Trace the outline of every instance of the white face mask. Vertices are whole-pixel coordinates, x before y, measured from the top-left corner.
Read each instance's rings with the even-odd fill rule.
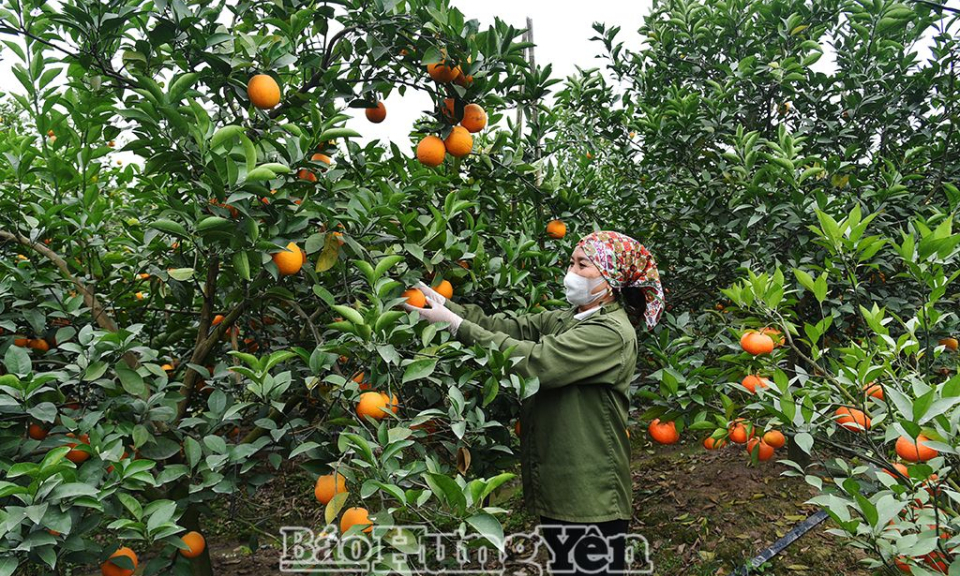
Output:
[[[583,306],[591,303],[605,295],[607,291],[605,290],[595,294],[591,294],[592,290],[605,281],[601,276],[594,279],[588,279],[569,270],[564,278],[564,285],[566,298],[569,303],[575,306]]]

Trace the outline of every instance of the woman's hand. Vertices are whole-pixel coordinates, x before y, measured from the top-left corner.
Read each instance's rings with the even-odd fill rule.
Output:
[[[422,318],[433,324],[439,322],[449,322],[449,330],[454,335],[464,319],[444,306],[445,298],[431,290],[438,297],[443,300],[435,299],[427,294],[425,290],[421,287],[429,303],[429,307],[420,308],[412,306],[405,302],[400,305],[409,312],[417,311]]]
[[[432,303],[435,302],[445,306],[446,298],[421,281],[417,282],[417,288],[423,293],[428,301]]]

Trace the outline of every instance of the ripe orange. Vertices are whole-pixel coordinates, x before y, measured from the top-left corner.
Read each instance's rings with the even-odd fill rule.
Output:
[[[703,444],[704,448],[708,450],[715,450],[721,448],[726,445],[726,440],[722,439],[716,439],[712,437],[708,437],[704,439]]]
[[[49,137],[53,137],[55,134],[53,130],[51,129],[52,130],[48,130],[47,135]]]
[[[107,143],[108,147],[112,147],[111,148],[115,146],[115,142],[112,140]]]
[[[314,153],[311,157],[311,161],[316,161],[323,162],[328,165],[331,165],[332,161],[330,157],[325,154],[321,153]]]
[[[766,461],[773,457],[775,451],[773,447],[765,443],[759,438],[753,438],[747,443],[746,450],[751,455],[756,447],[757,451],[758,461]]]
[[[315,487],[315,497],[320,503],[326,505],[332,500],[337,493],[346,493],[346,479],[341,473],[332,474],[323,475],[318,478]]]
[[[455,157],[459,158],[469,155],[473,148],[473,139],[468,130],[462,126],[455,126],[444,141],[445,151]]]
[[[556,219],[549,222],[546,229],[548,236],[555,239],[560,239],[564,237],[566,233],[566,226],[564,222],[558,219]]]
[[[358,383],[359,390],[368,390],[372,387],[369,383],[363,382],[363,377],[364,379],[365,374],[364,372],[360,372],[354,376],[353,379],[354,382]],[[343,358],[343,356],[340,357]]]
[[[417,147],[416,153],[418,161],[427,166],[432,167],[437,167],[442,163],[446,152],[446,148],[443,141],[438,136],[430,135],[422,139]]]
[[[884,394],[883,389],[880,385],[874,383],[872,381],[864,386],[865,393],[866,395],[880,400],[884,400]]]
[[[286,250],[273,254],[273,260],[277,267],[281,276],[285,276],[295,274],[299,272],[303,265],[303,255],[296,243],[291,242],[286,246]]]
[[[443,103],[443,107],[441,109],[441,114],[446,118],[452,122],[450,123],[455,123],[456,119],[456,107],[454,98],[449,97],[444,99]]]
[[[739,422],[733,422],[728,430],[728,437],[733,443],[743,444],[754,437],[755,429],[751,429],[748,436],[747,426]]]
[[[42,339],[34,339],[29,342],[28,345],[29,348],[36,350],[40,352],[45,352],[49,351],[50,347],[46,340]]]
[[[487,116],[483,108],[476,104],[471,103],[464,107],[464,113],[461,125],[471,133],[477,133],[484,129],[487,123]]]
[[[137,292],[135,293],[135,297],[137,300],[141,300],[145,298],[145,295],[141,292]]]
[[[943,345],[947,350],[954,351],[958,351],[958,340],[955,338],[949,337],[951,338],[946,338],[939,340],[939,345]]]
[[[355,525],[367,526],[362,531],[367,533],[372,531],[372,523],[369,519],[369,513],[365,508],[357,507],[353,507],[344,511],[341,520],[341,531],[345,532]]]
[[[388,399],[381,393],[372,391],[361,394],[356,409],[358,416],[363,417],[368,416],[377,420],[384,418],[386,415],[383,410],[387,408]]]
[[[675,423],[672,421],[661,423],[660,419],[655,419],[648,425],[648,432],[653,440],[661,444],[675,444],[679,439],[679,434],[676,429]]]
[[[265,74],[259,74],[254,76],[249,80],[247,88],[249,99],[254,106],[260,109],[269,109],[273,108],[280,102],[281,96],[280,88],[276,81],[270,76]]]
[[[433,80],[439,83],[448,83],[456,78],[459,70],[459,67],[452,68],[445,65],[443,60],[441,62],[429,64],[427,66],[427,72]]]
[[[48,431],[40,425],[36,423],[31,423],[28,427],[28,435],[31,439],[38,440],[42,440],[46,438],[48,434]]]
[[[212,322],[212,326],[216,326],[223,322],[225,316],[218,314],[213,318]]]
[[[26,338],[15,338],[14,341],[14,345],[18,347],[28,347],[31,341],[30,339]]]
[[[198,532],[192,531],[185,534],[182,538],[183,542],[189,547],[189,550],[180,549],[179,551],[182,556],[192,559],[202,554],[205,548],[205,538]]]
[[[409,305],[419,308],[423,308],[426,303],[425,295],[418,289],[412,288],[405,291],[402,296],[406,298]]]
[[[926,445],[929,440],[925,435],[921,434],[917,437],[916,442],[908,436],[901,436],[896,443],[896,452],[901,458],[910,462],[924,462],[938,456],[938,451]]]
[[[304,168],[298,169],[297,177],[301,180],[313,182],[317,182],[317,176],[311,171]]]
[[[161,369],[167,372],[173,371],[175,369],[173,365],[169,364],[162,364]]]
[[[757,355],[768,354],[773,351],[774,343],[770,336],[756,332],[751,331],[744,334],[741,338],[740,344],[744,351],[755,356]]]
[[[146,280],[150,278],[150,274],[148,273],[142,273],[137,276],[142,280]]]
[[[454,79],[454,83],[465,88],[472,84],[473,80],[473,75],[464,75],[461,69],[457,66],[457,75]]]
[[[778,430],[770,430],[763,435],[762,440],[767,444],[775,449],[781,448],[785,445],[786,439],[782,432]]]
[[[447,299],[452,299],[453,293],[453,288],[450,282],[446,280],[442,280],[438,285],[434,287],[434,290],[443,296]]]
[[[378,102],[376,107],[372,108],[367,108],[365,111],[366,118],[372,123],[381,123],[385,119],[387,112],[383,102]]]
[[[841,407],[836,410],[835,415],[836,420],[839,425],[849,430],[856,432],[868,430],[871,424],[871,419],[864,412],[857,409],[846,407]]]
[[[521,435],[521,424],[519,418],[515,423],[514,427],[514,431],[518,439]]]
[[[741,384],[745,388],[752,394],[756,392],[756,388],[764,388],[768,387],[769,382],[766,378],[761,378],[755,375],[748,375],[743,380]]]
[[[76,450],[77,443],[70,443],[66,445],[72,449],[65,455],[67,459],[76,464],[80,464],[90,458],[90,453],[82,450]],[[79,439],[82,444],[89,444],[89,438],[87,434],[82,434]],[[75,438],[74,433],[68,433],[67,437]]]
[[[895,463],[894,468],[901,474],[906,477],[909,477],[908,469],[907,466],[901,463]],[[883,472],[899,480],[899,477],[894,474],[894,473],[887,469],[882,469]]]
[[[131,576],[136,568],[138,564],[137,556],[133,550],[127,547],[121,547],[110,556],[110,560],[121,556],[127,556],[133,563],[134,569],[121,568],[109,560],[104,563],[101,568],[103,576]]]

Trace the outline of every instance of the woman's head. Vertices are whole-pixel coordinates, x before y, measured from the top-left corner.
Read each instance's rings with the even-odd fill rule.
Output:
[[[609,302],[615,299],[612,289],[600,271],[587,256],[581,247],[577,246],[571,256],[564,283],[567,298],[570,303],[579,306],[586,306]]]
[[[646,248],[633,238],[613,231],[599,231],[587,235],[579,241],[572,255],[568,271],[586,278],[598,293],[606,289],[623,296],[628,311],[631,315],[644,318],[650,330],[656,325],[663,311],[664,297],[655,260]]]

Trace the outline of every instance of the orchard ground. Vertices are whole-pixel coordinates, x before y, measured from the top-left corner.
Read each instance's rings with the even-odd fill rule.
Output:
[[[631,426],[634,512],[628,532],[648,538],[653,575],[721,576],[728,574],[774,542],[819,508],[803,503],[817,493],[801,479],[779,476],[785,468],[772,461],[750,466],[742,445],[732,444],[708,453],[695,438],[687,438],[672,446],[653,444],[642,425]],[[215,573],[224,576],[248,576],[283,573],[278,568],[282,552],[281,526],[321,526],[323,521],[323,510],[310,495],[313,482],[308,474],[295,465],[284,466],[275,479],[251,497],[240,496],[216,502],[207,532]],[[824,531],[837,526],[829,518],[782,551],[760,569],[759,573],[829,576],[868,576],[872,572],[856,565],[863,555]],[[529,531],[536,522],[524,509],[519,476],[496,492],[491,504],[513,511],[504,525],[505,534]],[[97,571],[84,576],[98,576]]]

